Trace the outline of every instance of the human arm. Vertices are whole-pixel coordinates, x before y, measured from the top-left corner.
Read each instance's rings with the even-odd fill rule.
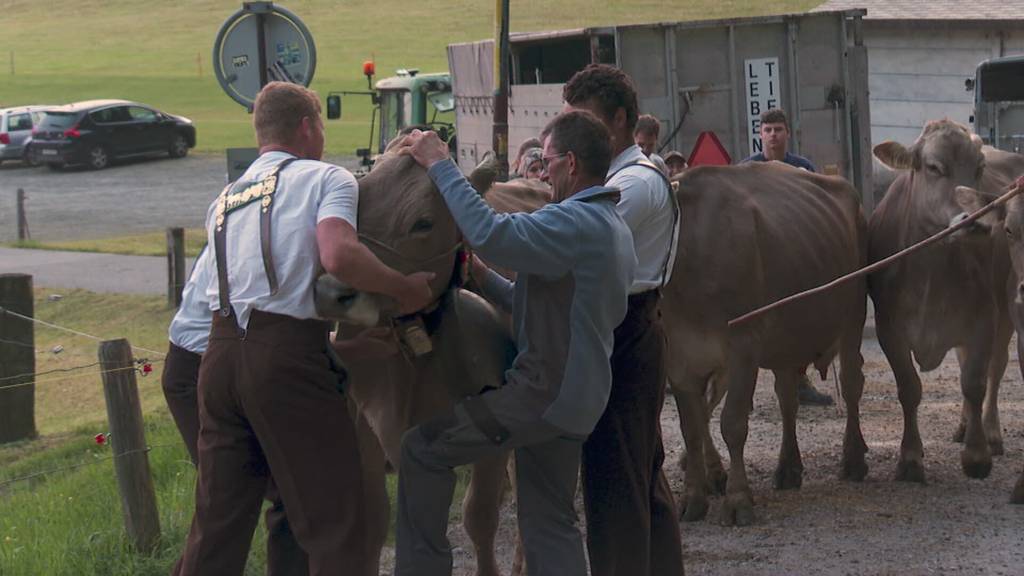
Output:
[[[471,275],[477,282],[485,299],[504,311],[510,314],[513,308],[514,292],[514,284],[488,267],[474,254],[471,260]]]
[[[549,205],[534,213],[499,214],[484,202],[451,160],[447,147],[435,133],[414,131],[402,142],[400,153],[411,155],[422,166],[428,168],[428,173],[440,191],[455,221],[466,240],[485,260],[497,266],[518,272],[551,276],[559,276],[569,271],[574,260],[578,225],[570,210],[559,204]]]
[[[354,227],[344,219],[337,217],[329,217],[317,223],[317,239],[320,261],[325,271],[355,290],[383,294],[398,300],[400,313],[408,313],[424,308],[433,298],[429,283],[435,277],[433,273],[417,272],[406,276],[385,265],[370,250],[360,243]]]

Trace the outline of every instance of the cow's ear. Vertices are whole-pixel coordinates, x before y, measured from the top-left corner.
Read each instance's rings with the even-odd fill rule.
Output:
[[[873,153],[880,161],[891,169],[898,170],[911,169],[913,164],[912,159],[912,152],[901,144],[894,141],[885,141],[873,147]]]
[[[965,212],[969,214],[981,209],[987,204],[986,199],[976,190],[972,188],[964,186],[957,186],[955,189],[955,199],[957,203]]]

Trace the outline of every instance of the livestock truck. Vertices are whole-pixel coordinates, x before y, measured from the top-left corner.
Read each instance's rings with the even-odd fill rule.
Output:
[[[537,136],[548,121],[562,110],[562,86],[576,72],[592,62],[616,65],[631,75],[638,89],[640,112],[654,115],[661,123],[661,151],[678,150],[687,155],[701,133],[713,132],[734,162],[760,151],[759,113],[775,106],[787,111],[791,126],[790,151],[809,157],[823,172],[844,176],[863,192],[866,213],[874,207],[871,191],[872,170],[867,55],[861,33],[863,9],[717,20],[621,25],[514,34],[510,38],[509,150],[514,151],[524,140]],[[454,96],[457,164],[468,173],[492,147],[493,92],[493,40],[451,44],[447,51]]]

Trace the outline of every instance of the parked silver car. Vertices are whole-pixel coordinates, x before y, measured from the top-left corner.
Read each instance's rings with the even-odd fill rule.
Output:
[[[19,160],[35,164],[29,154],[27,145],[31,140],[33,128],[41,122],[48,106],[27,106],[12,108],[0,109],[0,162],[7,160]]]

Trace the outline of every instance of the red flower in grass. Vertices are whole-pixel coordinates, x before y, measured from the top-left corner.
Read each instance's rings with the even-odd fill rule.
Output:
[[[101,445],[101,446],[106,444],[108,440],[108,433],[100,433],[95,435],[94,439],[97,445]]]

